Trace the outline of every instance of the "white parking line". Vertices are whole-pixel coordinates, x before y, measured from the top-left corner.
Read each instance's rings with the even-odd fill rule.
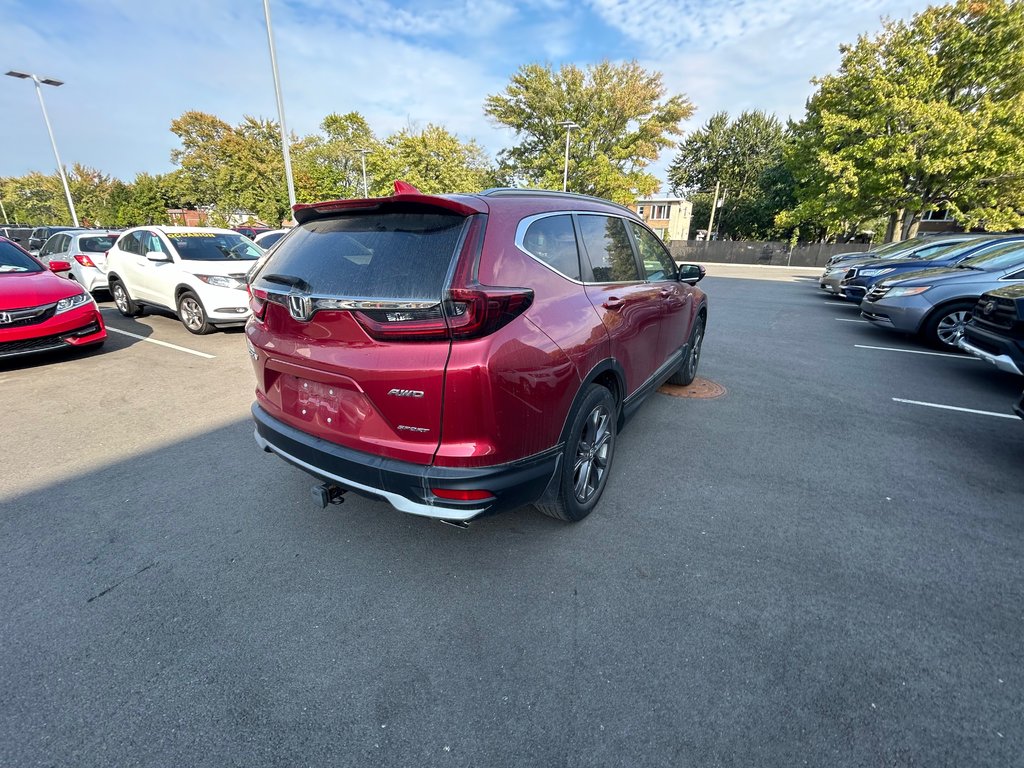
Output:
[[[896,348],[891,348],[875,346],[854,344],[856,348],[886,351],[900,352],[923,355],[938,356],[962,360],[973,361],[979,361],[979,359],[972,356],[916,350]]]
[[[953,406],[912,400],[897,398],[891,398],[896,402],[947,410],[1011,419],[1017,419],[1017,415],[993,412],[973,409]]]
[[[116,333],[139,340],[151,343],[193,355],[208,359],[215,359],[214,355],[209,354],[187,348],[170,343],[127,332],[119,329],[113,328],[108,325],[106,331]]]
[[[843,322],[864,323],[869,324],[869,321],[860,319],[838,318],[834,318],[835,320]]]

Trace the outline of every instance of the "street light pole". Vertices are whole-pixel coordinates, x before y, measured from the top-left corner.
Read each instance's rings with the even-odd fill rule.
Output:
[[[565,154],[563,178],[563,192],[567,192],[567,180],[569,156],[570,134],[571,130],[581,126],[570,120],[565,120],[556,124],[566,129],[566,137]]]
[[[79,222],[62,162],[60,158],[51,124],[49,120],[40,84],[50,85],[56,87],[63,85],[63,81],[47,78],[40,79],[35,74],[11,70],[5,75],[20,79],[30,79],[34,83],[55,158],[58,172],[62,182],[69,210],[75,227],[79,227]]]
[[[361,157],[362,177],[363,194],[364,198],[368,198],[368,192],[366,171],[365,156],[371,151],[366,148],[361,148],[356,150],[360,153]]]
[[[290,153],[283,101],[280,84],[280,79],[272,30],[269,0],[263,0],[267,30],[269,50],[273,74],[276,100],[278,112],[286,180],[291,208],[296,205],[296,199],[291,166]]]

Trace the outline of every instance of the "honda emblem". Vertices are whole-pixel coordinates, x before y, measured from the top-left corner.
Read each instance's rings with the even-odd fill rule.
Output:
[[[7,312],[0,312],[0,325],[12,323],[13,319],[11,314]]]
[[[299,321],[306,322],[311,318],[313,311],[313,301],[310,296],[299,294],[288,294],[288,304],[289,314],[295,319]]]

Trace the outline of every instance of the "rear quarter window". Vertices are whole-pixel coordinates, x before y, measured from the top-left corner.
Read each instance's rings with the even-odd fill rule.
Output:
[[[294,230],[269,257],[256,279],[266,282],[269,289],[280,289],[280,284],[272,280],[274,275],[302,281],[304,289],[313,294],[340,297],[419,300],[439,299],[467,219],[458,215],[434,213],[389,213],[370,215],[353,215],[307,222]]]

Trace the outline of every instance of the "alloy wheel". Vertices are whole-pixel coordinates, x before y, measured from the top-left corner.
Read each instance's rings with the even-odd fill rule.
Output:
[[[611,412],[603,404],[594,408],[586,420],[577,446],[573,474],[574,493],[577,501],[584,505],[600,490],[608,468],[612,434]]]
[[[128,313],[129,309],[128,304],[128,298],[125,289],[120,283],[116,283],[112,291],[115,304],[120,312],[124,313]]]
[[[971,317],[971,312],[966,310],[960,310],[950,313],[941,318],[936,327],[936,335],[941,343],[951,347],[955,347],[959,338],[963,335],[965,326],[967,322]]]
[[[203,310],[196,300],[190,297],[187,297],[181,301],[180,307],[181,317],[184,324],[191,330],[198,330],[203,326],[204,322]]]

